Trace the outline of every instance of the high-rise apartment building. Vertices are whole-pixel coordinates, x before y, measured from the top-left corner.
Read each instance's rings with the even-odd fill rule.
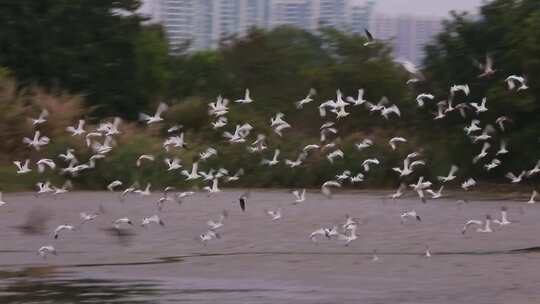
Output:
[[[367,0],[362,3],[350,0],[145,0],[140,12],[151,17],[151,21],[163,23],[169,42],[173,49],[189,42],[190,50],[212,49],[219,46],[219,42],[226,38],[245,35],[251,27],[264,28],[268,29],[284,25],[292,26],[311,31],[315,31],[322,26],[329,26],[342,30],[362,34],[365,28],[369,28],[376,39],[391,42],[394,48],[394,53],[397,58],[404,58],[419,64],[423,55],[423,48],[442,27],[439,19],[408,16],[387,16],[373,13],[377,1]]]
[[[370,28],[373,35],[378,39],[391,43],[394,50],[394,57],[401,59],[406,59],[418,64],[420,63],[424,55],[423,49],[425,45],[432,41],[433,37],[442,30],[442,24],[439,18],[408,16],[389,16],[377,14],[372,19]]]

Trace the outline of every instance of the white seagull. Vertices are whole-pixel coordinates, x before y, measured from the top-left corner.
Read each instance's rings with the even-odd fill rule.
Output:
[[[454,180],[456,177],[456,175],[455,175],[459,169],[458,166],[454,165],[452,165],[449,172],[447,176],[438,176],[438,180],[439,180],[444,183]]]
[[[250,96],[250,91],[251,90],[247,89],[245,91],[244,97],[240,99],[235,100],[236,103],[244,103],[242,104],[252,103],[253,101]]]
[[[28,173],[32,171],[29,167],[29,164],[30,160],[28,159],[26,159],[23,165],[21,162],[22,161],[14,161],[13,164],[15,164],[17,168],[17,174],[24,174]]]
[[[149,114],[141,113],[139,115],[139,119],[142,121],[146,121],[147,125],[158,122],[163,121],[163,119],[161,116],[168,108],[167,104],[161,102],[158,106],[157,110],[153,116],[147,115]]]

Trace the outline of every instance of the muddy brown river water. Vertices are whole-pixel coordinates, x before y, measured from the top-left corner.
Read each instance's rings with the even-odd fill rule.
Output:
[[[381,199],[382,195],[373,193],[339,193],[329,200],[317,193],[308,193],[305,203],[292,206],[293,196],[285,191],[253,191],[245,213],[235,203],[242,191],[226,191],[214,196],[199,194],[185,200],[184,204],[168,203],[160,213],[156,208],[157,194],[148,197],[132,196],[124,203],[119,202],[117,194],[101,192],[75,192],[58,198],[48,197],[37,198],[28,193],[8,194],[4,197],[8,204],[0,209],[0,303],[324,303],[497,304],[540,303],[540,205],[526,205],[521,202],[493,200],[472,200],[468,205],[458,205],[453,197],[423,204],[413,197],[395,201]],[[322,240],[315,244],[308,237],[316,228],[342,223],[346,213],[362,219],[357,239],[347,247],[337,240]],[[497,219],[502,205],[508,206],[511,224],[502,228],[494,225],[494,233],[477,233],[472,230],[464,236],[459,232],[467,219],[483,219],[487,212]],[[230,214],[220,232],[222,239],[209,241],[206,247],[195,238],[207,229],[206,220],[217,219],[224,208]],[[97,210],[101,204],[104,214],[73,231],[64,232],[57,241],[52,238],[52,232],[58,224],[79,224],[79,213]],[[117,233],[111,228],[113,219],[128,216],[137,223]],[[159,213],[165,223],[164,227],[153,225],[146,229],[140,226],[141,218]],[[59,255],[43,259],[36,254],[38,247],[49,244],[56,246]],[[400,212],[416,209],[423,221],[400,223]],[[283,219],[273,222],[263,211],[282,207]],[[434,255],[427,259],[423,254],[427,245]],[[372,262],[373,250],[378,252],[379,262]]]

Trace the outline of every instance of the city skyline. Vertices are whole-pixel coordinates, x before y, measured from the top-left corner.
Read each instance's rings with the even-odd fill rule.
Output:
[[[322,26],[330,26],[348,32],[363,34],[365,28],[369,29],[377,39],[391,44],[396,58],[409,60],[417,64],[422,61],[424,48],[442,28],[442,16],[434,15],[388,14],[383,12],[384,6],[396,0],[359,1],[354,0],[198,0],[146,0],[140,12],[151,18],[151,22],[161,23],[164,27],[173,53],[189,41],[189,51],[218,48],[221,40],[231,37],[240,37],[246,34],[249,28],[255,27],[269,29],[284,25],[289,25],[313,32]],[[413,2],[419,3],[424,0],[414,0]]]

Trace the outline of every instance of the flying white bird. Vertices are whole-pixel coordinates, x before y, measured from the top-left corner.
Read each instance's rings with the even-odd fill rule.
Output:
[[[469,227],[474,225],[479,226],[485,225],[484,226],[484,228],[478,227],[475,231],[478,232],[487,233],[492,232],[491,225],[491,216],[488,214],[486,217],[485,221],[483,222],[479,220],[471,220],[467,221],[462,229],[462,234],[465,234]]]
[[[227,176],[225,179],[226,182],[229,182],[238,181],[241,175],[242,176],[244,174],[244,170],[245,169],[241,168],[240,169],[239,168],[235,174],[231,176]]]
[[[452,165],[449,172],[447,176],[438,176],[438,180],[439,180],[444,183],[454,180],[456,177],[455,173],[459,170],[458,166],[454,165]]]
[[[347,246],[353,241],[357,239],[356,228],[357,230],[357,225],[351,225],[349,229],[348,228],[349,233],[348,235],[344,234],[338,234],[338,240],[346,241],[345,242],[345,246]]]
[[[406,185],[403,183],[401,183],[397,190],[392,194],[388,196],[393,199],[397,199],[403,196],[403,192],[406,188]]]
[[[492,159],[491,162],[488,163],[484,165],[484,167],[488,172],[497,167],[501,164],[501,162],[500,160],[495,158],[496,159]]]
[[[363,45],[365,47],[370,45],[375,44],[375,40],[373,36],[368,29],[365,28],[364,30],[365,36],[367,40]]]
[[[505,80],[506,84],[507,82],[508,88],[509,90],[513,90],[517,85],[518,82],[520,85],[517,90],[517,91],[529,89],[526,83],[526,78],[521,76],[513,75],[509,75]]]
[[[150,189],[151,187],[151,183],[147,183],[147,184],[144,190],[140,189],[135,190],[134,193],[136,193],[142,196],[149,196],[151,193]]]
[[[316,230],[310,234],[310,238],[312,241],[313,242],[317,242],[317,236],[324,236],[328,239],[331,239],[332,236],[337,236],[339,235],[338,231],[337,226],[332,227],[334,228],[320,228]]]
[[[507,142],[505,140],[501,140],[500,143],[500,147],[496,154],[496,155],[500,155],[509,153],[509,151],[507,149]]]
[[[474,164],[476,163],[481,159],[487,156],[487,152],[491,145],[489,142],[484,142],[483,146],[480,153],[474,157],[472,161]]]
[[[3,199],[3,194],[0,190],[0,207],[1,207],[7,204]]]
[[[74,226],[70,225],[59,225],[54,231],[54,239],[58,239],[60,232],[65,231],[63,230],[72,231],[76,228]]]
[[[419,216],[415,210],[413,210],[409,211],[403,212],[400,216],[402,224],[403,223],[405,223],[408,217],[409,218],[415,219],[419,222],[421,222],[422,221],[420,216]]]
[[[278,149],[277,148],[274,152],[273,157],[272,159],[264,159],[261,161],[261,165],[264,165],[273,166],[279,163],[279,162],[278,158],[280,154],[280,150]]]
[[[535,167],[530,170],[527,171],[527,177],[531,177],[539,173],[540,173],[540,160],[538,160],[535,166]]]
[[[303,190],[296,190],[292,191],[293,196],[294,194],[295,199],[294,203],[297,204],[305,201],[306,197],[305,198],[306,193],[306,189],[301,189]]]
[[[321,187],[321,193],[327,197],[331,197],[332,193],[330,187],[341,187],[341,183],[337,182],[339,181],[334,181],[332,180],[330,181],[326,181]]]
[[[229,110],[228,106],[229,102],[229,100],[224,98],[223,99],[221,95],[219,95],[214,103],[209,103],[209,115],[213,115],[217,117],[223,116],[223,115],[227,114]]]
[[[122,224],[126,224],[133,225],[133,223],[129,218],[125,217],[117,219],[114,221],[113,222],[113,226],[115,229],[119,229]]]
[[[215,156],[219,153],[218,152],[215,148],[210,147],[205,150],[205,151],[200,153],[199,155],[200,157],[200,161],[203,161],[210,158],[210,157]]]
[[[197,179],[201,177],[198,172],[198,162],[195,162],[192,164],[192,168],[191,172],[190,172],[186,170],[182,170],[181,173],[183,175],[186,177],[186,180],[193,180]]]
[[[426,192],[430,194],[432,199],[437,199],[442,197],[443,196],[442,192],[444,188],[444,185],[440,187],[438,191],[430,190],[432,189],[427,189]]]
[[[82,219],[81,225],[89,221],[91,221],[98,217],[99,215],[99,213],[98,212],[94,212],[90,213],[81,212],[80,215],[81,221]]]
[[[360,89],[359,88],[358,93],[356,100],[355,98],[350,96],[346,98],[346,101],[350,103],[350,104],[354,106],[358,106],[363,104],[368,101],[364,99],[364,89]]]
[[[488,54],[486,54],[485,60],[485,64],[477,63],[478,67],[482,70],[483,70],[483,73],[478,76],[480,78],[487,77],[492,75],[497,71],[493,69],[493,61],[492,57]]]
[[[237,103],[244,103],[242,104],[252,103],[253,101],[250,96],[250,90],[248,89],[246,89],[245,92],[243,99],[238,99],[234,101]]]
[[[454,94],[460,91],[467,96],[469,96],[470,92],[470,89],[468,85],[466,84],[464,85],[455,85],[451,86],[450,90],[451,96],[452,96],[456,95]]]
[[[486,125],[482,132],[482,134],[477,136],[471,136],[473,143],[475,143],[479,141],[484,141],[489,139],[493,136],[489,135],[495,132],[495,130],[492,125],[488,125],[490,124]]]
[[[162,103],[159,104],[157,109],[154,115],[152,116],[149,115],[144,113],[140,113],[138,118],[142,121],[146,121],[147,126],[148,125],[154,123],[163,121],[163,119],[161,116],[168,108],[167,104],[166,104],[162,102]]]
[[[343,151],[339,149],[336,150],[328,154],[326,157],[330,163],[334,163],[334,162],[336,158],[340,158],[343,159],[344,155]]]
[[[467,135],[469,135],[473,132],[482,130],[483,129],[479,127],[480,123],[480,120],[474,119],[476,120],[472,120],[469,126],[467,126],[463,129],[465,130]]]
[[[264,210],[265,213],[271,217],[272,221],[276,221],[280,219],[281,219],[282,215],[281,208],[278,208],[278,209],[274,211],[275,210]]]
[[[401,117],[401,113],[398,107],[394,103],[394,105],[387,107],[383,107],[381,111],[381,115],[386,119],[388,119],[390,114],[392,114],[392,113],[398,116],[399,117]]]
[[[141,166],[143,160],[154,161],[155,159],[156,158],[152,155],[148,155],[142,154],[144,155],[139,156],[136,163],[136,166],[139,167]]]
[[[482,103],[470,103],[470,107],[471,106],[476,109],[476,114],[480,114],[480,113],[488,111],[488,109],[486,106],[487,99],[488,98],[484,97],[481,102]]]
[[[371,139],[365,138],[367,139],[363,139],[360,143],[356,143],[355,146],[356,147],[358,151],[360,151],[373,145],[373,141]]]
[[[212,230],[209,230],[199,235],[199,239],[206,247],[206,243],[211,240],[214,239],[220,239],[221,237],[218,233]]]
[[[496,119],[496,123],[503,132],[505,131],[505,128],[504,123],[508,122],[511,123],[513,122],[512,119],[509,118],[505,116],[501,116]]]
[[[222,227],[223,227],[224,223],[223,224],[224,220],[228,217],[228,212],[225,210],[224,209],[217,221],[209,220],[208,219],[207,224],[210,228],[210,230],[214,231]]]
[[[38,249],[37,254],[43,258],[44,259],[46,259],[48,255],[52,254],[53,255],[57,255],[57,252],[55,248],[51,245],[45,245],[47,246],[43,246]]]
[[[167,167],[167,171],[177,170],[178,169],[182,168],[181,161],[179,158],[175,158],[171,159],[169,158],[165,158],[164,161],[168,168]]]
[[[461,184],[462,188],[466,191],[475,186],[476,186],[477,183],[476,182],[473,178],[470,178],[468,179]]]
[[[42,159],[38,161],[37,160],[36,164],[38,168],[38,172],[42,173],[45,171],[46,167],[48,167],[52,170],[53,170],[57,167],[56,166],[55,162],[51,159]]]
[[[501,209],[501,218],[500,220],[498,219],[493,220],[494,223],[499,225],[501,226],[505,226],[511,224],[512,222],[508,220],[507,208],[506,206],[502,206]]]
[[[370,166],[373,165],[379,165],[380,163],[380,161],[379,160],[375,158],[370,158],[372,159],[367,159],[363,161],[362,166],[365,172],[369,172],[370,170]]]
[[[511,180],[511,183],[520,183],[522,180],[524,176],[525,178],[526,171],[522,171],[518,176],[514,175],[514,173],[510,172],[509,172],[504,176]]]
[[[304,105],[309,103],[313,101],[313,96],[316,95],[316,90],[312,88],[309,91],[309,92],[305,98],[297,102],[295,102],[295,105],[297,109],[302,109]]]
[[[32,171],[29,167],[29,164],[30,160],[28,159],[26,159],[23,165],[21,162],[22,161],[14,161],[13,164],[15,164],[17,168],[17,174],[24,174],[28,173]]]
[[[389,140],[389,145],[391,146],[392,150],[396,150],[396,143],[400,142],[403,143],[408,141],[405,138],[401,137],[394,137]]]
[[[216,121],[211,123],[214,130],[215,129],[221,128],[227,125],[228,121],[227,117],[223,116],[220,116]]]
[[[45,109],[43,109],[37,119],[31,119],[32,123],[33,126],[44,123],[46,122],[49,115],[49,112]]]
[[[411,162],[410,163],[410,158],[405,158],[403,162],[403,168],[395,167],[391,169],[401,174],[400,175],[400,177],[407,176],[414,172],[413,171],[415,166],[424,165],[425,165],[425,161],[418,160]]]
[[[83,134],[87,132],[84,130],[85,120],[81,120],[83,119],[79,120],[77,127],[73,126],[69,126],[65,129],[73,136],[78,136]]]
[[[46,145],[50,142],[50,138],[46,136],[40,136],[41,134],[39,130],[36,130],[32,139],[27,137],[23,138],[22,142],[26,144],[30,147],[32,147],[36,150],[39,151],[41,147]]]
[[[120,182],[122,181],[116,180],[107,185],[107,189],[112,192],[115,190],[113,189],[120,186],[124,183]]]
[[[418,107],[423,107],[425,103],[426,100],[432,100],[436,97],[434,95],[426,93],[421,93],[423,94],[419,94],[416,98],[416,102],[417,100]]]
[[[164,222],[161,219],[158,215],[154,215],[152,216],[143,218],[141,224],[141,226],[146,227],[146,225],[148,225],[152,223],[158,224],[162,226],[165,226]]]

